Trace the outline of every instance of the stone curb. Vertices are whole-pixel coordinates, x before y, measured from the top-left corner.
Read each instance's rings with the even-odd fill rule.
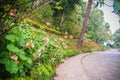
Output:
[[[81,65],[82,63],[84,58],[88,57],[86,56],[97,54],[95,53],[88,53],[84,55],[83,55],[81,59]]]

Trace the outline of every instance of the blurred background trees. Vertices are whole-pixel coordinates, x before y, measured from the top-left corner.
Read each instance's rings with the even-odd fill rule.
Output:
[[[95,42],[99,44],[101,44],[109,39],[111,34],[110,27],[110,25],[104,21],[104,15],[103,11],[97,8],[93,9],[95,10],[92,10],[89,21],[87,33],[87,37]]]
[[[116,48],[119,48],[120,50],[120,27],[113,35],[113,37],[114,45],[112,45]]]

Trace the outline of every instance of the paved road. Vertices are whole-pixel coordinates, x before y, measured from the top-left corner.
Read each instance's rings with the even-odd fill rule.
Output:
[[[120,53],[116,50],[112,49],[112,50],[105,52],[93,55],[92,55],[85,57],[82,63],[83,63],[82,66],[83,64],[83,68],[87,75],[89,76],[90,80],[120,80]]]
[[[88,54],[78,55],[67,60],[57,68],[57,76],[53,79],[56,80],[120,80],[120,52],[116,51],[118,50],[112,49],[111,50],[104,52],[100,52],[96,54],[90,55]]]

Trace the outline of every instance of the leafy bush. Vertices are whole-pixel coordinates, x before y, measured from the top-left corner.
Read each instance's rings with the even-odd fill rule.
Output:
[[[92,52],[90,47],[88,46],[82,46],[82,47],[81,51],[85,53],[90,52]]]
[[[105,46],[101,45],[101,49],[100,47],[99,51],[104,51],[110,49],[110,47],[109,46]]]
[[[52,80],[52,78],[55,73],[55,67],[59,64],[60,64],[62,59],[65,57],[69,57],[76,54],[76,50],[68,50],[68,44],[65,40],[64,38],[55,36],[56,35],[49,35],[45,32],[41,30],[35,28],[31,28],[33,27],[24,21],[22,22],[21,22],[19,26],[17,26],[10,31],[2,40],[0,40],[3,43],[0,43],[1,47],[0,52],[1,53],[0,58],[0,68],[1,66],[0,77],[3,78],[13,78],[9,80],[23,80],[27,79],[31,80],[34,79],[39,80],[37,79],[46,80]],[[20,77],[22,78],[19,78]]]
[[[96,43],[89,39],[87,39],[83,41],[83,45],[82,50],[84,52],[90,52],[100,50],[100,45],[96,44]]]
[[[25,75],[32,67],[34,59],[35,61],[34,55],[33,57],[34,52],[38,50],[40,46],[40,44],[43,45],[43,41],[38,39],[41,38],[44,36],[43,32],[39,31],[37,31],[34,29],[33,29],[27,24],[23,22],[22,21],[19,27],[16,27],[9,32],[6,36],[6,40],[8,43],[6,46],[4,51],[2,52],[1,53],[0,58],[1,56],[0,60],[0,64],[3,64],[6,70],[7,71],[11,74],[16,74],[16,76],[25,76]],[[37,36],[39,35],[40,37]],[[29,44],[28,46],[26,45]]]
[[[64,58],[73,56],[79,53],[79,50],[75,50],[67,49],[68,50],[64,50],[62,51]]]
[[[34,70],[31,71],[31,75],[32,79],[36,80],[40,79],[38,80],[52,80],[52,78],[55,73],[54,71],[55,71],[53,67],[51,65],[43,64],[41,66],[37,68],[38,69],[34,71]]]

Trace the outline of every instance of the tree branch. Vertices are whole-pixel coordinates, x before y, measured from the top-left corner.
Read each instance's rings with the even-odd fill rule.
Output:
[[[113,5],[110,5],[104,2],[105,5],[109,7],[113,7]]]

